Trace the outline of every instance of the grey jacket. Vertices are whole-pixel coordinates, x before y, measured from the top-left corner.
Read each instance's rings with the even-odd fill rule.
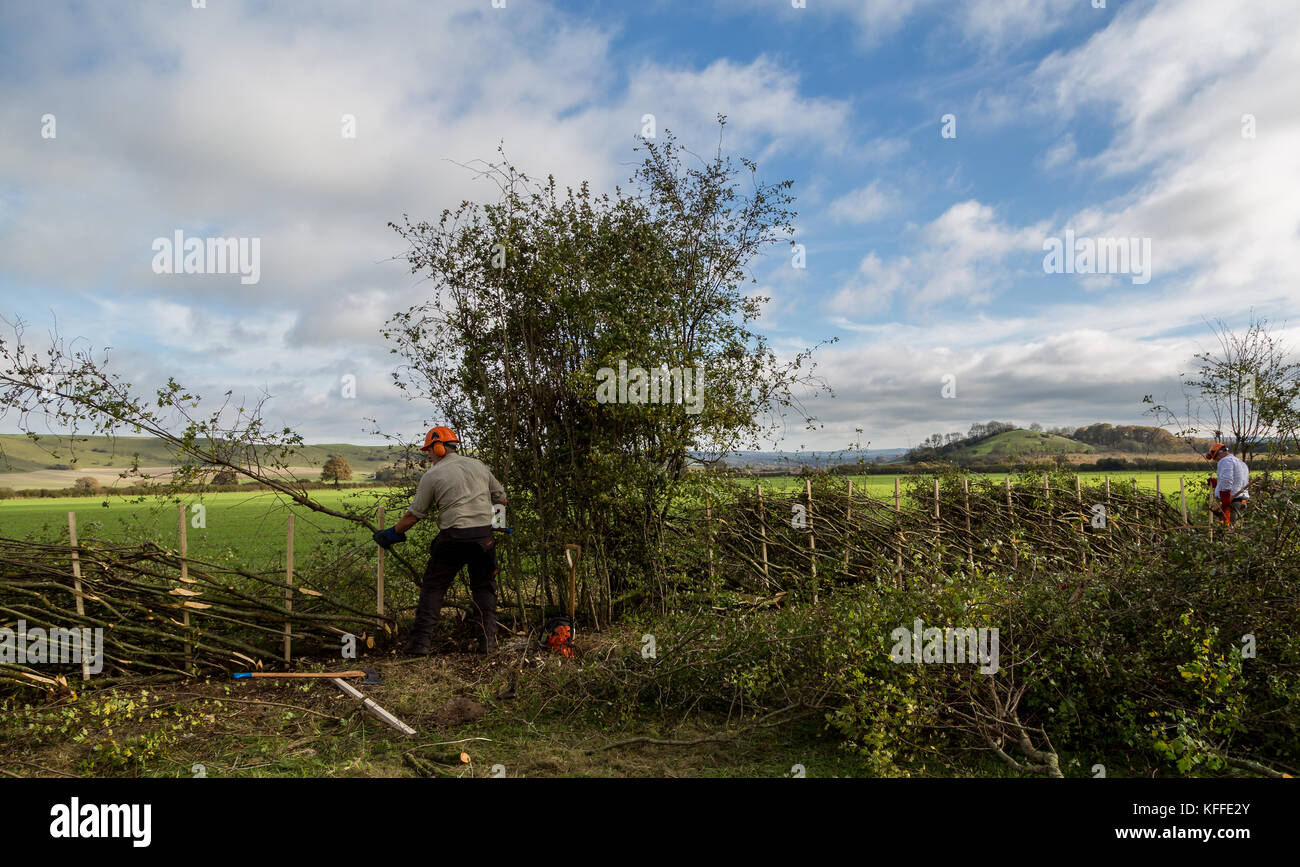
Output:
[[[422,475],[408,513],[424,519],[431,507],[436,506],[438,529],[489,527],[493,522],[493,504],[506,500],[504,488],[485,465],[476,459],[454,452],[450,452]]]

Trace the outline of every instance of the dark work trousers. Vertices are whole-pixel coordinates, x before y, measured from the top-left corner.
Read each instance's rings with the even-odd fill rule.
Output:
[[[476,529],[440,531],[432,542],[409,644],[416,647],[428,645],[440,616],[444,595],[463,566],[468,566],[471,592],[477,621],[481,624],[484,635],[490,639],[496,635],[496,581],[497,567],[495,543],[489,528],[485,528],[482,535]]]

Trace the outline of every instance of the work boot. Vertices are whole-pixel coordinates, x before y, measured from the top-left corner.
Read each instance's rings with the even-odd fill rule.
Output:
[[[409,655],[423,656],[429,653],[434,633],[440,620],[440,614],[445,590],[430,589],[421,593],[410,635],[404,651]]]
[[[431,643],[428,636],[421,636],[413,635],[407,640],[402,653],[407,656],[427,656],[430,652],[430,647]]]
[[[489,636],[485,635],[479,638],[478,653],[485,655],[493,654],[497,648],[497,644],[495,636]]]

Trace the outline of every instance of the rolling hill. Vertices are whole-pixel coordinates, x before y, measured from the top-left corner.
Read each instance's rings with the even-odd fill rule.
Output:
[[[0,474],[63,470],[127,469],[137,455],[141,467],[166,467],[180,464],[176,454],[161,440],[149,437],[57,436],[42,436],[37,443],[24,435],[0,434]],[[320,467],[331,454],[344,457],[357,474],[369,474],[393,461],[393,454],[388,446],[363,446],[347,444],[319,444],[303,446],[296,451],[289,462],[295,466]]]
[[[944,457],[957,462],[988,456],[996,458],[1023,458],[1064,454],[1087,454],[1099,451],[1095,447],[1070,438],[1054,434],[1018,429],[997,434],[970,445],[955,449]]]

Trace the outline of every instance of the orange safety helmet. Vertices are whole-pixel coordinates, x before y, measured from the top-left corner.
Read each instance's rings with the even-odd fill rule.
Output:
[[[424,443],[420,450],[426,450],[432,447],[434,455],[439,458],[444,457],[447,451],[443,444],[448,443],[460,444],[457,436],[450,428],[443,426],[436,426],[427,432]]]
[[[1225,444],[1221,442],[1216,442],[1211,446],[1209,451],[1203,456],[1208,460],[1213,460],[1216,454],[1221,450],[1226,450],[1227,448]]]

